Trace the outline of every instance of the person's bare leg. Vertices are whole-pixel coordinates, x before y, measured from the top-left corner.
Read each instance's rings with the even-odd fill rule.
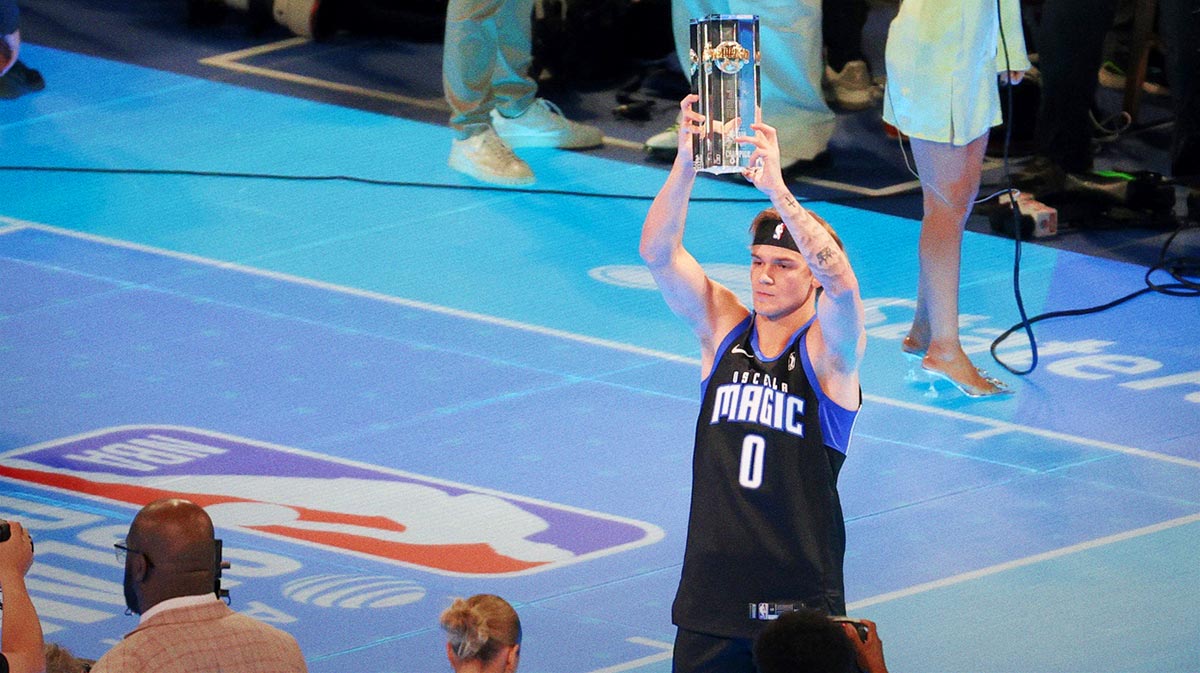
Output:
[[[983,157],[987,141],[986,134],[963,147],[911,138],[913,154],[921,180],[924,210],[919,245],[919,271],[916,309],[913,324],[901,347],[908,353],[924,353],[922,368],[945,375],[966,394],[978,396],[1003,392],[1002,386],[982,375],[964,352],[959,339],[959,291],[963,229],[978,191]]]

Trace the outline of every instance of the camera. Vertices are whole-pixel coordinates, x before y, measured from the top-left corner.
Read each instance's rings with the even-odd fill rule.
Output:
[[[785,614],[807,609],[803,603],[775,603],[761,602],[749,604],[749,618],[756,620],[770,621],[777,619]],[[829,619],[834,622],[852,624],[860,640],[865,643],[869,636],[869,629],[865,621],[845,616],[830,616]]]
[[[5,542],[11,538],[11,526],[8,521],[0,519],[0,543]],[[31,552],[33,549],[33,542],[31,538],[30,540]]]
[[[840,623],[848,623],[853,625],[860,640],[865,643],[868,639],[869,635],[869,627],[862,621],[857,619],[844,616],[833,616],[830,620]]]

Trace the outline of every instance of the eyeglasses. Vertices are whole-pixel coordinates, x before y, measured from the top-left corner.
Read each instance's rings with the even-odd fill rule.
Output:
[[[153,565],[145,552],[135,549],[129,547],[125,544],[126,540],[122,540],[122,542],[114,544],[116,558],[119,563],[124,564],[129,553],[142,554],[145,558],[148,565]]]

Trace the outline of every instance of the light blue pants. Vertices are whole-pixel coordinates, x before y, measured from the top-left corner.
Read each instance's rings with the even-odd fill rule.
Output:
[[[531,17],[533,0],[448,0],[443,57],[443,81],[445,97],[451,109],[450,124],[464,138],[477,133],[490,124],[490,113],[493,107],[509,118],[522,114],[536,98],[537,84],[528,74],[532,60],[531,49]]]

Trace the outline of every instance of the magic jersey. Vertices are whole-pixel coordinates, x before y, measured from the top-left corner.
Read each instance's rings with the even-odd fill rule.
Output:
[[[681,581],[673,607],[673,622],[684,629],[725,637],[752,638],[764,623],[749,618],[750,603],[802,604],[833,615],[846,613],[842,572],[846,533],[836,484],[857,410],[841,408],[821,391],[804,343],[812,320],[799,330],[778,357],[768,361],[759,354],[752,313],[722,341],[712,373],[702,384],[702,402],[696,428],[689,523]]]

